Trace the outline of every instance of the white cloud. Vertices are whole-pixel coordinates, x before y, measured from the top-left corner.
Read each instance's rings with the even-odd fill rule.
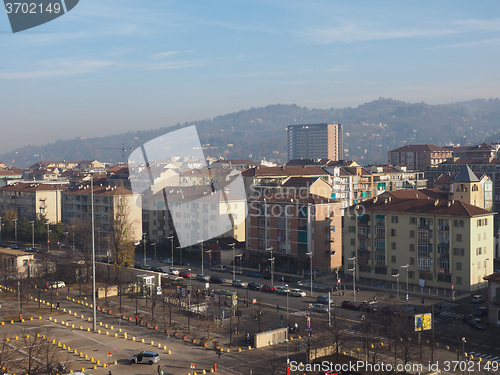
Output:
[[[27,79],[46,78],[78,75],[92,73],[109,67],[115,64],[113,61],[99,60],[62,60],[48,60],[40,62],[38,65],[42,66],[42,68],[38,69],[19,71],[10,71],[0,72],[0,79],[6,80],[13,79]]]
[[[174,56],[179,54],[179,51],[164,51],[166,52],[162,52],[156,53],[151,55],[151,58],[156,59],[162,59],[168,57]]]

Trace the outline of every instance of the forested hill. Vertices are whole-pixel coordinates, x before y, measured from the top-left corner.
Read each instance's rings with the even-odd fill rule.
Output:
[[[207,155],[214,157],[264,159],[286,162],[287,150],[286,126],[290,124],[334,122],[343,124],[345,159],[352,159],[364,164],[387,161],[387,151],[405,144],[431,143],[436,145],[478,143],[485,141],[500,141],[500,99],[484,99],[441,105],[431,105],[423,103],[410,103],[382,98],[356,107],[321,109],[301,107],[294,105],[271,105],[261,108],[253,108],[200,121],[163,127],[155,130],[131,132],[98,138],[61,140],[41,146],[28,146],[0,155],[0,162],[24,168],[40,160],[81,160],[96,159],[103,162],[119,162],[123,160],[122,148],[126,148],[125,157],[130,153],[130,148],[136,148],[145,142],[165,133],[184,126],[196,125]]]

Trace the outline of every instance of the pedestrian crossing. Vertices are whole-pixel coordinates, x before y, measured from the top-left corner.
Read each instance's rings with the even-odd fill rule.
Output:
[[[447,320],[453,318],[462,319],[464,315],[464,314],[459,313],[451,311],[442,311],[435,319],[436,322]]]
[[[471,355],[478,358],[480,358],[479,357],[486,361],[488,361],[500,363],[500,357],[495,355],[490,355],[472,351],[467,353],[470,357]]]
[[[447,302],[444,302],[440,303],[441,308],[450,308],[457,307],[458,305],[458,303],[456,303],[445,301]]]
[[[308,310],[302,310],[304,311],[299,311],[291,313],[291,315],[300,316],[306,316],[310,314],[310,311]]]
[[[363,332],[357,330],[347,329],[343,331],[354,336],[361,336],[361,337],[365,335]],[[371,339],[379,341],[383,341],[387,342],[388,340],[387,338],[379,336],[370,336],[370,340]]]

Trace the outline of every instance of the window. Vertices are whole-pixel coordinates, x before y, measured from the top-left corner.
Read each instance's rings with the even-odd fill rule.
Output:
[[[463,248],[454,248],[453,251],[453,255],[456,256],[464,256],[465,252]]]
[[[416,224],[417,220],[416,221],[416,217],[410,217],[410,224]]]
[[[349,226],[349,233],[351,233],[355,232],[355,226]]]
[[[396,236],[396,229],[391,229],[391,236]]]
[[[456,262],[456,270],[462,270],[462,262]]]
[[[483,226],[482,225],[482,219],[478,219],[477,222],[477,227]]]
[[[353,238],[351,239],[350,240],[350,245],[353,246],[355,245],[355,239]]]
[[[415,264],[415,258],[414,257],[410,257],[410,263],[408,264],[413,265]]]
[[[391,216],[391,223],[398,223],[398,216]]]
[[[461,285],[462,283],[462,277],[458,276],[457,276],[456,280],[456,284]]]
[[[414,230],[410,230],[409,235],[410,238],[414,238],[415,236],[415,231]]]
[[[482,249],[483,248],[479,247],[477,248],[476,249],[476,255],[481,255],[482,251]]]
[[[464,220],[454,220],[454,227],[458,227],[463,228],[464,226]]]
[[[392,255],[394,256],[391,256],[391,261],[392,263],[396,263],[396,256]]]
[[[391,249],[394,250],[396,249],[396,243],[395,242],[391,242]]]
[[[457,242],[461,242],[462,240],[462,234],[456,234],[456,240]]]
[[[415,245],[413,244],[409,244],[409,250],[411,251],[415,251]]]

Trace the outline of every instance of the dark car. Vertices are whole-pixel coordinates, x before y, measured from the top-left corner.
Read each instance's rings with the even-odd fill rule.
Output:
[[[260,273],[256,271],[249,271],[251,272],[247,272],[246,275],[247,276],[251,277],[258,278],[260,277]]]
[[[262,291],[269,292],[276,292],[276,288],[275,287],[270,285],[271,284],[267,284],[262,286]]]
[[[181,271],[178,276],[185,278],[189,278],[188,279],[192,278],[192,274],[188,272]]]
[[[259,290],[261,289],[261,285],[255,282],[252,282],[248,284],[248,288],[254,290]]]
[[[151,271],[153,271],[163,273],[163,269],[161,267],[153,266],[151,267]]]
[[[475,317],[479,317],[488,315],[488,307],[484,306],[483,307],[479,307],[474,311],[473,316]]]
[[[470,325],[474,328],[480,330],[485,330],[486,328],[485,324],[479,319],[481,318],[475,318],[472,313],[464,316],[464,321],[465,323]]]
[[[361,306],[359,303],[352,301],[343,301],[342,303],[342,307],[347,309],[360,310]]]
[[[210,283],[223,284],[225,282],[224,279],[223,279],[219,276],[210,276]]]

